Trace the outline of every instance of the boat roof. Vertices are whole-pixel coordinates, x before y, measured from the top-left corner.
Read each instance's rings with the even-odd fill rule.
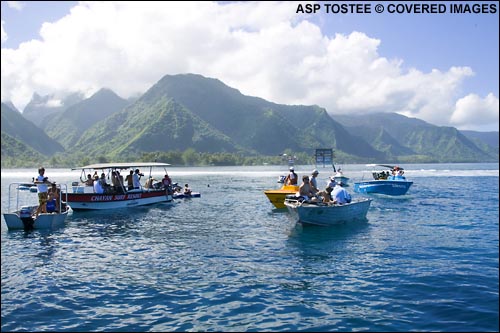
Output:
[[[72,168],[72,170],[85,169],[123,169],[136,168],[143,167],[141,168],[150,167],[165,167],[171,165],[167,163],[153,162],[124,162],[122,163],[104,163],[92,164],[76,168]]]
[[[405,170],[402,167],[390,165],[376,164],[379,166],[386,167],[391,169],[395,169],[396,167],[400,170]]]

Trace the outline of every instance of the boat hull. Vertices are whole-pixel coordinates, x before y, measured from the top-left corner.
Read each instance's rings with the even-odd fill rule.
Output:
[[[73,210],[100,210],[122,208],[154,204],[164,202],[172,202],[173,198],[172,195],[167,194],[163,189],[159,191],[130,191],[124,194],[107,194],[85,193],[68,193],[68,203]]]
[[[55,229],[64,226],[65,220],[68,214],[68,211],[61,213],[42,213],[34,219],[30,218],[20,218],[19,212],[5,213],[3,214],[8,230],[16,230],[47,229]],[[37,209],[35,205],[32,210],[33,212]]]
[[[405,195],[413,183],[414,182],[409,181],[399,180],[375,180],[371,181],[358,182],[354,183],[354,191],[358,193],[365,193],[367,194],[372,193],[376,193],[395,196],[398,195]]]
[[[294,220],[305,224],[320,225],[324,226],[335,225],[365,219],[372,200],[364,198],[354,200],[350,203],[341,205],[336,204],[330,205],[319,203],[301,203],[295,200],[288,200],[284,203]]]
[[[299,190],[299,186],[291,185],[284,185],[282,188],[273,190],[268,190],[264,191],[265,194],[269,200],[276,208],[281,209],[286,208],[285,204],[284,203],[286,196],[292,194],[296,194]]]
[[[182,199],[197,198],[201,197],[201,193],[197,192],[192,192],[191,195],[186,195],[183,193],[174,193],[173,195],[173,199]]]

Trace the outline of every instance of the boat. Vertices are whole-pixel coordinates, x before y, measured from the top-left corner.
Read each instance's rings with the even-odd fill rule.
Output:
[[[345,186],[348,186],[348,182],[350,178],[346,177],[343,173],[342,169],[340,168],[338,168],[336,172],[336,173],[330,178],[336,182],[342,183],[344,187]],[[335,167],[334,168],[335,170]]]
[[[182,199],[197,198],[201,197],[201,193],[197,192],[191,192],[191,194],[185,194],[181,192],[179,193],[174,193],[173,195],[173,199]]]
[[[337,204],[318,202],[302,201],[300,197],[290,196],[285,199],[284,204],[296,222],[307,224],[327,226],[345,223],[360,220],[365,220],[369,208],[372,200],[368,198],[358,198],[354,199],[349,203],[341,204]]]
[[[269,200],[275,207],[279,209],[286,208],[284,204],[285,198],[288,195],[292,194],[296,194],[299,190],[299,186],[297,185],[283,185],[280,189],[268,190],[264,191],[265,194]]]
[[[71,170],[81,169],[83,174],[79,177],[82,182],[72,182],[72,191],[67,194],[68,202],[73,210],[101,210],[122,208],[149,205],[159,203],[169,203],[173,202],[173,192],[170,186],[165,188],[159,180],[147,188],[143,186],[129,190],[120,177],[119,185],[110,186],[104,187],[104,193],[94,193],[94,186],[89,186],[82,184],[86,174],[101,172],[107,175],[108,180],[114,175],[120,175],[120,171],[142,168],[149,168],[150,171],[149,178],[152,178],[151,173],[153,168],[165,168],[170,165],[166,163],[150,162],[141,162],[129,163],[108,163],[92,164],[77,168]]]
[[[67,203],[67,197],[63,196],[59,202],[59,207],[55,212],[47,213],[41,213],[36,217],[36,212],[39,206],[38,203],[38,196],[33,196],[32,194],[22,195],[20,192],[25,190],[22,185],[26,185],[26,183],[11,183],[9,186],[8,196],[9,200],[8,205],[8,212],[3,214],[7,227],[10,230],[24,229],[25,231],[36,229],[54,229],[63,226],[66,218],[72,211],[71,207]],[[65,184],[57,184],[56,186],[60,193],[67,188]],[[37,204],[29,204],[35,201],[36,200]]]
[[[379,164],[379,166],[389,168],[391,171],[372,172],[373,180],[369,181],[354,182],[354,191],[358,193],[375,193],[395,196],[400,195],[405,195],[413,183],[412,181],[408,181],[404,175],[404,169],[398,166],[384,165]]]

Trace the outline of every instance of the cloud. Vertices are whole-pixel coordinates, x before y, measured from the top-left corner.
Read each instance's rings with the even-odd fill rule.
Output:
[[[425,73],[415,68],[403,71],[403,59],[388,59],[378,53],[381,40],[360,32],[328,36],[306,16],[296,14],[296,4],[282,2],[116,2],[79,2],[68,15],[57,21],[44,23],[40,30],[40,38],[21,44],[18,49],[2,49],[2,100],[10,100],[21,110],[28,103],[33,93],[52,94],[59,91],[92,93],[103,87],[108,87],[125,98],[145,91],[166,74],[195,73],[216,78],[248,95],[261,97],[277,103],[296,104],[316,104],[326,108],[331,114],[381,112],[397,112],[422,119],[437,125],[472,126],[479,129],[482,125],[481,120],[463,121],[472,109],[463,107],[461,100],[471,98],[458,95],[464,80],[474,74],[470,67],[452,67],[446,71],[433,70]],[[495,117],[495,100],[498,129],[498,98],[493,96],[493,107],[482,109],[490,123]]]
[[[491,93],[484,98],[482,98],[475,94],[470,94],[460,99],[456,103],[455,108],[450,120],[451,124],[462,129],[475,129],[483,126],[485,131],[492,130],[498,131],[499,117],[499,99]],[[494,126],[485,126],[485,124],[490,124]],[[496,123],[496,130],[494,127]]]

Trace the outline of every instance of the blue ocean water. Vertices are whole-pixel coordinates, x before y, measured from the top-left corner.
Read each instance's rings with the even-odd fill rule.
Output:
[[[293,221],[286,210],[275,210],[262,191],[278,187],[277,178],[287,170],[285,166],[182,168],[169,168],[169,175],[180,184],[188,183],[193,190],[202,193],[201,198],[177,201],[172,205],[163,204],[104,212],[76,212],[68,218],[64,227],[49,231],[8,231],[2,218],[1,247],[1,330],[6,331],[461,331],[499,331],[499,171],[498,164],[403,164],[408,179],[415,181],[407,195],[399,197],[369,195],[373,200],[366,221],[330,227],[304,226]],[[1,175],[2,213],[7,210],[7,191],[10,181],[29,181],[37,170],[3,170]],[[371,178],[372,167],[364,165],[342,165],[343,172],[353,181]],[[79,178],[79,172],[47,169],[46,174],[51,180],[69,183]],[[320,168],[319,182],[323,185],[333,172],[331,168]],[[312,170],[313,166],[295,166],[299,176]]]

